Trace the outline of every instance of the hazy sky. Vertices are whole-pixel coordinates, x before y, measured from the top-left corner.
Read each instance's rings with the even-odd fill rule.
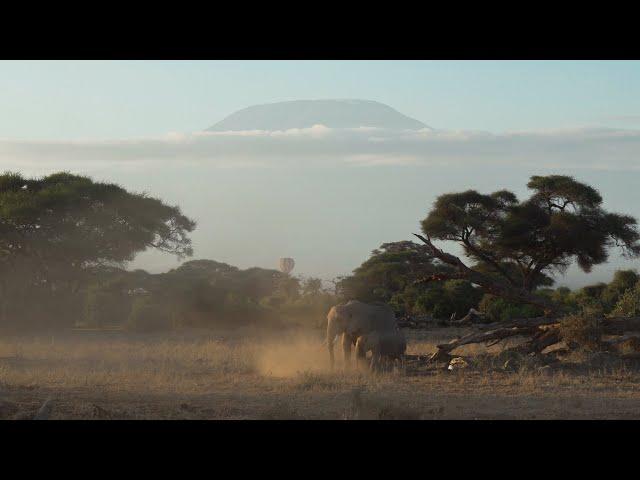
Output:
[[[37,175],[63,169],[117,182],[136,191],[143,190],[177,204],[200,224],[193,236],[197,258],[210,258],[242,266],[276,267],[279,256],[293,256],[297,262],[295,273],[329,278],[352,271],[381,242],[410,238],[438,194],[473,187],[485,192],[508,187],[525,197],[527,179],[531,174],[569,173],[600,188],[608,208],[640,217],[640,62],[330,62],[326,61],[98,62],[4,62],[0,63],[0,168]],[[252,105],[288,99],[356,98],[380,101],[439,130],[435,133],[402,133],[334,130],[321,128],[284,132],[246,132],[242,135],[203,135],[197,134],[236,110]],[[617,258],[588,277],[573,270],[559,284],[577,285],[608,278],[621,261]],[[177,264],[174,258],[144,253],[135,264],[159,272]],[[637,268],[640,261],[623,264]]]
[[[254,104],[309,98],[359,98],[379,101],[436,128],[498,131],[600,125],[640,126],[640,62],[490,61],[447,62],[371,61],[130,61],[115,62],[94,61],[2,61],[0,66],[0,130],[3,138],[103,138],[157,135],[172,131],[186,132],[203,129],[236,110]]]

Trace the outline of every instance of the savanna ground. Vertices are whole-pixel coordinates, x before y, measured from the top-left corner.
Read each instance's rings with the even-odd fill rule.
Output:
[[[121,332],[85,331],[25,336],[1,336],[0,341],[0,419],[31,419],[46,399],[51,399],[50,419],[619,419],[640,418],[640,370],[627,364],[585,361],[585,357],[565,359],[561,368],[545,369],[518,361],[515,368],[504,369],[504,359],[488,360],[485,355],[487,348],[479,344],[460,351],[474,361],[473,366],[455,371],[409,363],[405,372],[396,372],[376,376],[343,370],[339,362],[335,372],[330,371],[321,331],[292,330],[274,333],[254,330],[228,332],[195,331],[158,334],[137,334]],[[429,330],[408,330],[408,354],[427,355],[435,350],[435,345],[465,333],[464,329],[441,328]],[[495,345],[489,350],[498,351],[505,345]]]

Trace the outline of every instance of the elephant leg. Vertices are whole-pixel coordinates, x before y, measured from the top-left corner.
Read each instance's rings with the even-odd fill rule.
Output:
[[[345,367],[350,367],[351,361],[351,350],[352,340],[351,336],[344,332],[342,339],[342,344],[344,355],[344,359]]]
[[[370,368],[373,373],[377,373],[379,371],[380,367],[380,355],[373,351],[370,366]]]
[[[365,370],[367,366],[366,357],[366,348],[365,344],[366,342],[363,336],[358,337],[355,345],[355,349],[356,363],[359,368],[365,368]]]
[[[335,369],[334,368],[334,356],[333,339],[327,341],[327,349],[328,347],[330,366],[331,370]]]
[[[382,359],[382,371],[386,373],[390,373],[392,371],[393,367],[393,361],[387,356],[383,356]]]
[[[381,355],[379,355],[378,358],[378,369],[377,369],[379,373],[385,373],[386,369],[385,357]]]
[[[381,373],[385,373],[386,371],[387,364],[386,363],[386,359],[384,356],[380,356],[379,361],[379,366],[378,371]]]
[[[385,373],[386,371],[386,359],[384,356],[380,355],[378,361],[378,371],[381,373]]]

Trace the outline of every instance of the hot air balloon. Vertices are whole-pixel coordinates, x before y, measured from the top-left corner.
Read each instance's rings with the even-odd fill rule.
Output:
[[[293,269],[295,264],[294,260],[291,258],[280,258],[279,263],[279,265],[280,271],[288,275]]]

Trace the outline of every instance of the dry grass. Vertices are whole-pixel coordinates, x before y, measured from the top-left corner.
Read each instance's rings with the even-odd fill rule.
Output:
[[[480,345],[465,348],[463,353],[472,359],[472,367],[458,371],[421,368],[375,376],[356,370],[330,370],[319,332],[201,332],[192,331],[173,334],[153,335],[98,332],[34,337],[4,337],[0,339],[0,418],[29,418],[48,397],[53,399],[52,418],[273,419],[381,419],[536,418],[640,418],[640,373],[637,369],[586,353],[580,358],[567,358],[566,368],[540,371],[536,363],[521,361],[510,372],[501,368],[503,360],[485,355],[487,348]],[[412,354],[429,354],[437,345],[465,332],[458,328],[409,332],[408,351]],[[488,349],[494,353],[503,347],[499,345]]]

